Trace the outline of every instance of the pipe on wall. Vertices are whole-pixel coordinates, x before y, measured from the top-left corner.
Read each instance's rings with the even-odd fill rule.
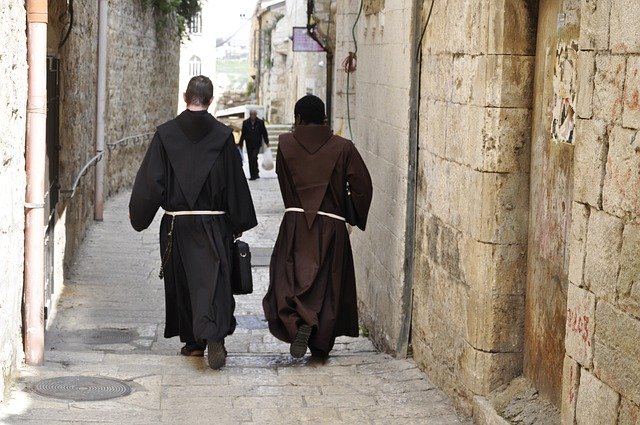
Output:
[[[410,102],[409,115],[409,142],[407,188],[407,201],[405,221],[405,226],[404,281],[402,297],[402,324],[395,356],[403,358],[408,356],[411,337],[411,330],[413,306],[413,288],[415,265],[416,240],[417,188],[418,147],[420,130],[419,112],[420,114],[421,69],[422,61],[413,59],[420,56],[421,46],[422,12],[423,0],[412,0],[413,11],[412,18],[412,42],[410,54],[411,62]]]
[[[26,144],[25,244],[24,251],[24,340],[25,360],[28,365],[43,365],[44,359],[44,214],[46,147],[46,121],[47,99],[46,89],[47,77],[47,39],[48,5],[47,0],[26,0],[27,18],[27,46],[28,80]]]
[[[106,99],[106,80],[107,58],[108,15],[108,0],[99,0],[98,35],[98,54],[96,114],[96,131],[95,154],[99,155],[103,153],[105,145],[105,121]],[[96,163],[95,172],[95,190],[94,219],[98,221],[103,221],[104,203],[104,183],[105,163],[104,156]]]

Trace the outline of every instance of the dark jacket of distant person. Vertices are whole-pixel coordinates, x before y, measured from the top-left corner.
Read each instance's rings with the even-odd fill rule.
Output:
[[[240,147],[242,148],[246,140],[247,151],[260,148],[262,141],[268,146],[269,142],[268,134],[264,120],[261,119],[254,115],[254,121],[251,117],[243,121],[241,135],[239,143]]]

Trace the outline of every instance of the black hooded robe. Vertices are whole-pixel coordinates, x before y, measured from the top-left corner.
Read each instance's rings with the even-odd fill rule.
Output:
[[[203,210],[212,211],[226,211],[227,215],[191,215],[175,217],[172,244],[164,269],[166,315],[165,338],[179,336],[182,342],[209,340],[219,341],[234,332],[236,324],[234,314],[235,303],[231,288],[231,252],[234,235],[250,229],[257,225],[254,207],[231,130],[205,111],[195,112],[187,110],[175,119],[158,127],[136,177],[129,205],[131,223],[135,230],[142,231],[150,225],[159,207],[167,211]],[[164,214],[161,222],[160,239],[161,256],[165,256],[168,243],[168,234],[173,217]]]

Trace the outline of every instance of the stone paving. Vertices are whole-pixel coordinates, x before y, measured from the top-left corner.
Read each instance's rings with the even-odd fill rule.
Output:
[[[227,366],[220,371],[209,370],[203,358],[187,358],[177,355],[181,345],[177,338],[163,339],[164,304],[162,282],[158,279],[159,251],[157,244],[158,217],[149,230],[138,234],[129,227],[127,212],[128,193],[122,193],[107,201],[104,222],[93,224],[73,266],[47,333],[46,364],[42,367],[23,367],[9,398],[0,408],[0,423],[14,424],[113,423],[142,424],[154,423],[269,424],[318,423],[381,424],[455,424],[468,423],[459,418],[447,397],[433,386],[412,360],[398,360],[377,352],[366,338],[340,338],[330,359],[323,363],[306,358],[295,361],[288,354],[288,346],[269,335],[263,318],[261,301],[268,284],[268,267],[256,266],[254,270],[255,294],[237,297],[238,330],[225,342],[229,352]],[[42,397],[33,392],[32,386],[41,379],[81,375],[106,377],[122,380],[133,388],[130,395],[105,401],[73,401]],[[250,184],[259,215],[259,227],[245,234],[242,238],[251,244],[257,264],[266,264],[282,214],[281,200],[274,174],[262,171],[263,178]]]

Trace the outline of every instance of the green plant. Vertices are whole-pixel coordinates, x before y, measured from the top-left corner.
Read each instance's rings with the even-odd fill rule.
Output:
[[[185,34],[188,26],[196,15],[201,11],[201,0],[146,0],[147,4],[153,6],[156,10],[162,14],[167,15],[175,13],[177,17],[178,30],[181,36]]]
[[[255,89],[255,83],[251,78],[247,83],[246,91],[246,95],[249,96],[250,96],[254,93]]]

